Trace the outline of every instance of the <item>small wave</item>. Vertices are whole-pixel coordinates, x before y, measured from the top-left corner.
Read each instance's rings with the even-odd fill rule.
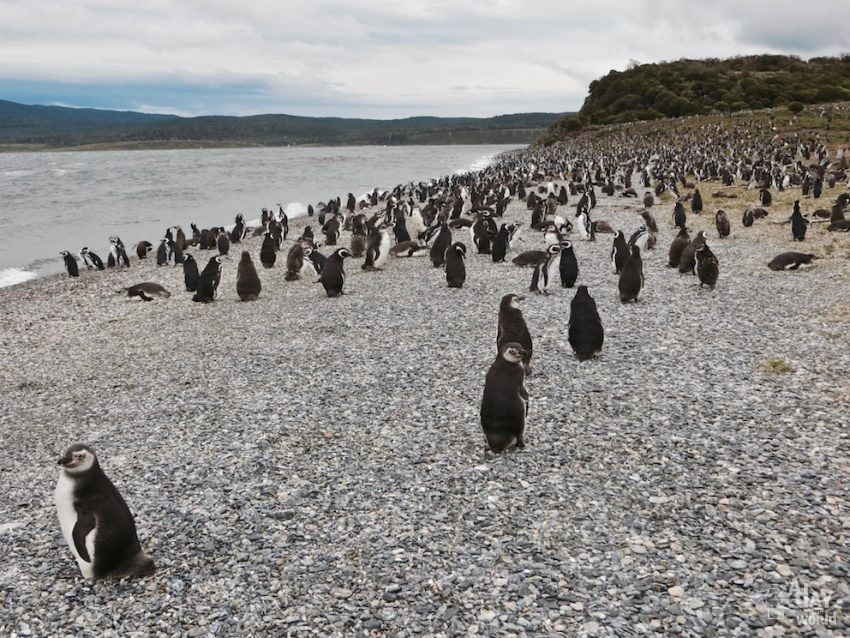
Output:
[[[466,169],[460,169],[455,171],[455,175],[460,175],[480,171],[491,165],[494,159],[495,155],[492,154],[483,156],[474,162]]]
[[[286,215],[290,218],[302,217],[307,215],[308,209],[306,205],[300,202],[289,202],[284,208]]]
[[[7,268],[0,270],[0,288],[11,286],[28,281],[37,277],[36,273],[20,268]]]

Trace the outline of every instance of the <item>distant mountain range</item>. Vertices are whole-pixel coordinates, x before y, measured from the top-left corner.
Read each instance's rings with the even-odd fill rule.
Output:
[[[29,105],[0,100],[0,146],[24,145],[35,148],[88,147],[102,148],[228,146],[349,145],[359,144],[378,145],[476,143],[529,143],[541,134],[564,113],[529,113],[505,115],[488,118],[457,118],[419,117],[391,120],[304,117],[278,114],[237,117],[229,116],[182,117],[171,115],[53,106]]]

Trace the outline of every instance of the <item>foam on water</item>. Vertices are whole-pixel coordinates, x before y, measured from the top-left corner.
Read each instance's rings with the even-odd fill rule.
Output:
[[[474,162],[466,169],[459,169],[455,171],[455,175],[459,175],[473,172],[480,171],[491,165],[495,157],[495,154],[489,154],[481,157]]]
[[[33,279],[37,276],[36,273],[20,268],[7,268],[0,270],[0,288],[11,286]]]

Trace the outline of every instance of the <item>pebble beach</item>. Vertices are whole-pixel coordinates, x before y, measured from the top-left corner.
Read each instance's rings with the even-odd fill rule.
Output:
[[[735,212],[731,238],[718,240],[712,210],[688,218],[693,233],[704,228],[721,267],[717,289],[700,288],[697,278],[667,267],[672,202],[651,207],[659,226],[658,248],[644,255],[646,286],[638,304],[620,304],[609,257],[612,235],[573,241],[583,283],[597,302],[606,334],[601,356],[580,363],[566,340],[572,290],[558,288],[549,296],[527,294],[532,272],[476,254],[467,230],[452,233],[469,247],[465,287],[452,290],[426,257],[390,258],[382,272],[361,272],[362,260],[348,259],[345,295],[330,300],[312,280],[284,281],[286,251],[311,218],[295,218],[275,269],[259,267],[259,237],[231,247],[215,303],[192,303],[180,268],[134,259],[129,269],[54,275],[0,290],[1,432],[6,446],[0,465],[0,636],[556,635],[837,636],[850,634],[848,375],[850,368],[850,246],[844,233],[830,256],[808,245],[826,232],[814,226],[805,246],[793,243],[786,228],[765,220],[746,230]],[[82,579],[59,530],[53,502],[59,453],[74,441],[89,444],[133,511],[142,546],[158,566],[146,579],[90,582]],[[522,309],[534,340],[526,449],[497,456],[486,452],[478,416],[484,377],[494,358],[498,300],[508,292],[527,293]],[[629,234],[640,225],[641,201],[601,195],[593,217]],[[259,301],[240,303],[234,287],[240,250],[250,250],[264,286]],[[765,264],[788,249],[822,255],[808,271],[772,272]],[[530,230],[525,202],[513,200],[504,217],[525,224],[519,250],[541,249],[543,237]],[[148,303],[127,299],[121,290],[145,280],[163,284],[173,296]],[[801,608],[788,593],[804,588],[827,604]],[[200,268],[214,253],[192,250]]]

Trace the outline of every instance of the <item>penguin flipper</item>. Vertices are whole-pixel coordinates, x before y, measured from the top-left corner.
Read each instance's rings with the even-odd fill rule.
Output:
[[[96,527],[96,518],[93,513],[85,511],[78,511],[78,515],[77,520],[72,531],[72,538],[76,549],[79,556],[87,562],[93,562],[86,546],[86,538],[91,531]]]

